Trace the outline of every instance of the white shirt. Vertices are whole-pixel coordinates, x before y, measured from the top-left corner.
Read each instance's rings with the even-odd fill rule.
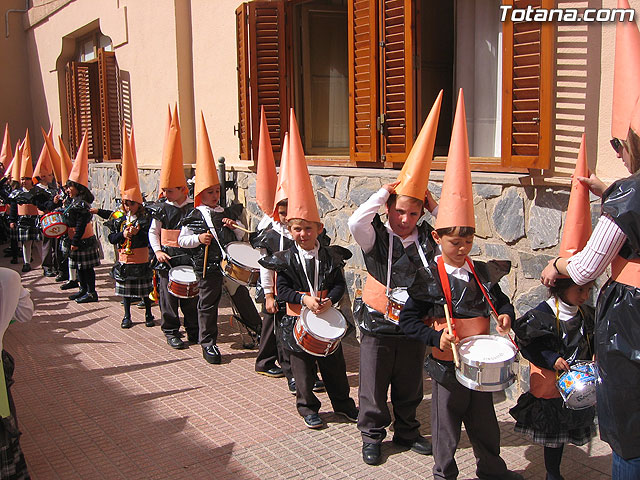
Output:
[[[469,282],[470,276],[474,274],[466,261],[462,267],[458,267],[452,266],[444,262],[444,265],[446,273],[462,281]],[[435,258],[436,263],[441,256],[441,255],[437,255]]]
[[[275,294],[275,272],[260,265],[260,282],[265,294]],[[293,240],[293,239],[288,229],[284,224],[272,220],[271,224],[274,231],[288,239]],[[268,254],[267,250],[263,248],[260,248],[260,252],[263,257]]]
[[[578,306],[571,305],[563,301],[559,298],[557,298],[558,306],[556,308],[556,297],[553,296],[546,300],[546,302],[554,313],[558,315],[559,320],[565,322],[575,317],[578,311]]]
[[[161,236],[162,222],[154,218],[151,223],[149,230],[149,243],[153,251],[156,252],[161,251]],[[187,197],[184,202],[178,204],[174,202],[167,201],[166,203],[176,207],[181,208],[189,203],[193,203],[193,200]]]
[[[178,244],[184,248],[195,248],[200,245],[199,234],[195,234],[188,226],[182,226],[178,239]],[[203,205],[211,213],[220,213],[225,211],[221,206],[211,207]],[[240,229],[235,229],[233,231],[238,241],[242,240],[243,233]],[[235,223],[242,227],[245,227],[242,223],[236,220]]]
[[[13,270],[4,267],[0,267],[0,351],[2,348],[2,342],[4,334],[10,323],[14,319],[20,322],[25,322],[31,319],[34,311],[34,306],[29,293],[22,285],[20,275]]]

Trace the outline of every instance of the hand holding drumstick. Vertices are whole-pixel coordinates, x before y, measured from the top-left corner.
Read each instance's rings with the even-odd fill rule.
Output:
[[[232,230],[238,229],[246,233],[253,233],[249,230],[237,224],[234,220],[227,218],[223,218],[222,222],[223,222],[224,226]]]
[[[441,339],[441,347],[443,342],[443,337],[445,337],[445,344],[448,340],[448,342],[452,349],[455,366],[459,367],[460,365],[457,348],[455,344],[455,337],[451,319],[447,303],[444,306],[445,314],[447,322],[448,329],[448,333],[443,332]],[[444,336],[447,335],[447,337]]]

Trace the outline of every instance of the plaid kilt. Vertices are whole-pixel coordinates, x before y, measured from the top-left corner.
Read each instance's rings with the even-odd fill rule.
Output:
[[[138,297],[145,298],[153,289],[153,280],[151,275],[149,278],[133,278],[125,280],[124,282],[116,281],[115,292],[116,295],[124,297]]]
[[[2,462],[0,462],[0,478],[8,480],[26,480],[30,479],[25,459],[19,443],[19,437],[8,436],[10,437],[0,446],[0,458],[2,458]],[[6,421],[10,419],[13,421],[13,417],[3,420]]]
[[[517,422],[514,428],[515,431],[523,434],[530,438],[532,442],[551,448],[558,448],[565,444],[570,443],[579,446],[587,444],[596,433],[596,429],[595,424],[567,431],[563,431],[558,433],[548,433],[536,430],[521,423]]]
[[[8,229],[9,233],[9,240],[12,241],[18,241],[18,229],[17,227],[15,228],[10,228]]]
[[[78,250],[74,251],[70,249],[70,240],[66,239],[63,243],[65,249],[66,248],[68,252],[69,263],[69,267],[73,269],[86,269],[100,265],[100,255],[97,237],[93,236],[83,240],[87,246],[82,247]]]

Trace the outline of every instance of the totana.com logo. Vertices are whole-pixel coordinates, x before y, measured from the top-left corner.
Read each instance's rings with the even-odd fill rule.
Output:
[[[590,22],[617,22],[634,21],[635,17],[635,9],[597,9],[589,8],[580,10],[571,8],[561,9],[554,9],[532,8],[530,5],[525,8],[515,8],[509,5],[500,5],[500,20],[503,22],[509,20],[513,22]]]

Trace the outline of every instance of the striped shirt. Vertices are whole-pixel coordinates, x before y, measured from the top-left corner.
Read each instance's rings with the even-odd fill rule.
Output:
[[[600,276],[618,253],[625,242],[627,237],[609,215],[603,214],[600,218],[587,244],[583,250],[571,257],[568,261],[567,270],[572,280],[579,285],[583,285],[594,280]]]

